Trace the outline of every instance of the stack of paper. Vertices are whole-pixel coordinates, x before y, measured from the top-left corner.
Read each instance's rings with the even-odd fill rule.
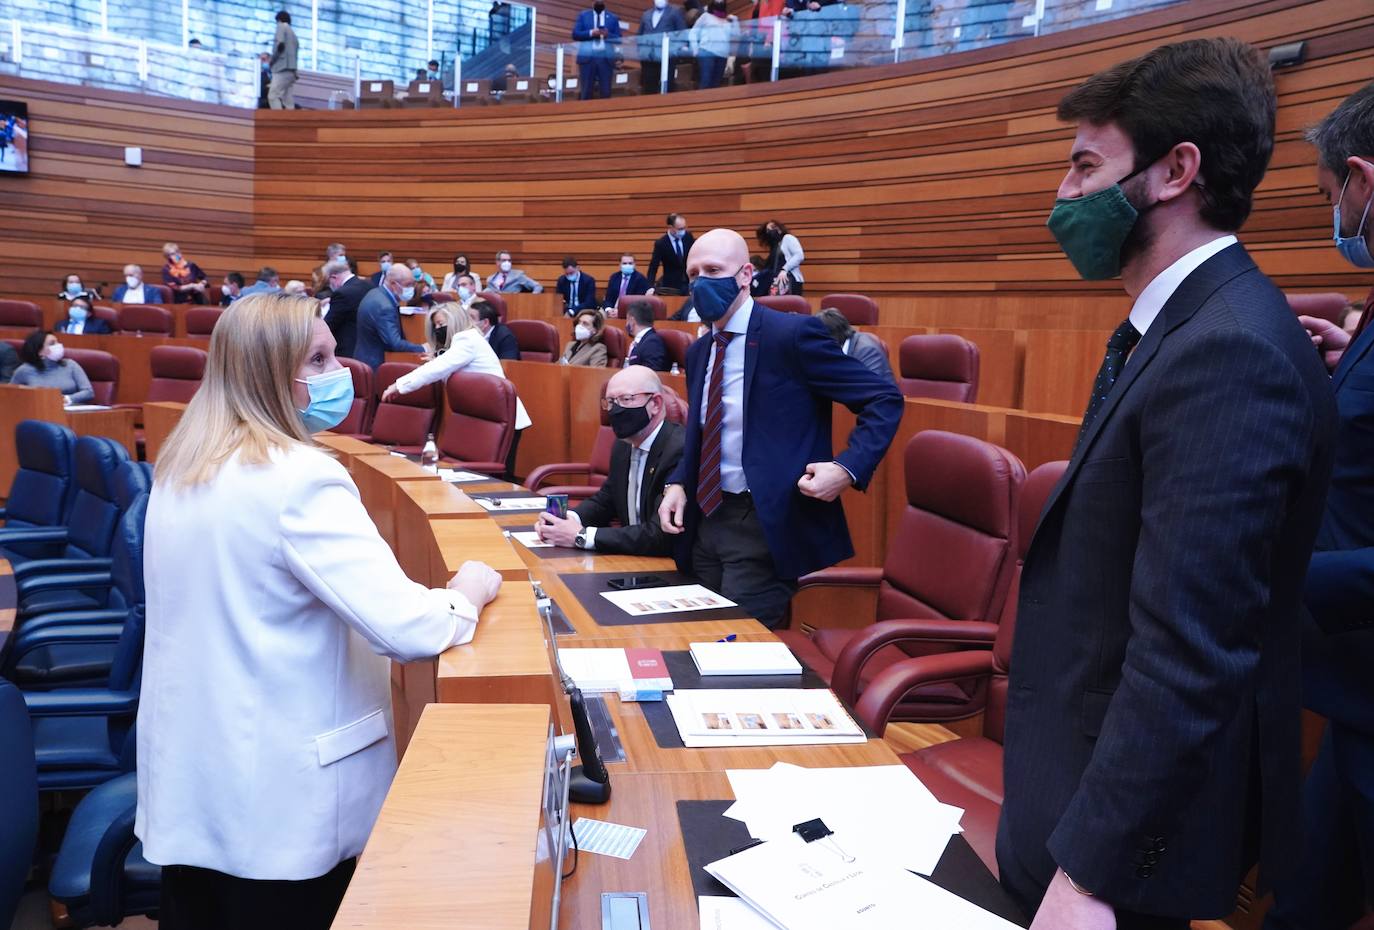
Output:
[[[961,831],[962,809],[942,803],[903,765],[832,768],[807,768],[778,762],[769,770],[727,770],[736,801],[724,814],[746,824],[753,838],[770,841],[791,836],[794,825],[819,817],[835,834],[835,840],[847,853],[927,875],[933,871],[952,835]]]
[[[657,614],[691,612],[736,607],[736,603],[700,585],[663,586],[619,591],[601,592],[601,596],[632,616],[645,616]]]
[[[660,650],[649,648],[560,648],[558,652],[559,663],[563,670],[583,692],[592,693],[626,690],[659,691],[672,691],[673,683]]]
[[[514,497],[504,498],[492,498],[477,496],[471,498],[480,506],[490,512],[533,510],[541,510],[547,505],[547,499],[542,496]]]
[[[802,668],[785,644],[778,642],[750,643],[731,642],[701,642],[690,644],[690,653],[701,675],[763,675],[802,674]]]
[[[685,746],[690,748],[762,745],[792,745],[865,742],[867,737],[830,691],[823,689],[752,689],[730,690],[703,689],[677,692],[666,700]]]
[[[489,476],[470,471],[455,469],[442,468],[438,470],[439,477],[445,481],[453,483],[480,482],[491,482],[496,480]]]

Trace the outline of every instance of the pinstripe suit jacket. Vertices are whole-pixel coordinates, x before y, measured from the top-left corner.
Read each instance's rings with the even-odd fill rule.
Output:
[[[1238,882],[1259,851],[1270,874],[1294,848],[1299,788],[1299,652],[1302,586],[1331,471],[1336,415],[1328,376],[1280,293],[1237,244],[1208,259],[1182,282],[1142,339],[1047,504],[1023,569],[1005,732],[1005,800],[998,842],[999,860],[1048,884],[1058,864],[1077,882],[1123,910],[1186,918],[1222,917],[1232,910]]]

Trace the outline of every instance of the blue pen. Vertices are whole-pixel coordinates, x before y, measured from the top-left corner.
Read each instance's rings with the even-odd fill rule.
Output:
[[[718,643],[734,642],[737,638],[737,634],[729,634],[727,637],[717,640]]]

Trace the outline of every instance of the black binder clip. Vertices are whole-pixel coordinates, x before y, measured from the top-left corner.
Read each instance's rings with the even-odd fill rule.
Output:
[[[834,833],[821,819],[817,818],[809,821],[794,825],[793,830],[807,844],[828,839],[826,846],[846,863],[852,863],[856,858],[844,852],[833,838]]]

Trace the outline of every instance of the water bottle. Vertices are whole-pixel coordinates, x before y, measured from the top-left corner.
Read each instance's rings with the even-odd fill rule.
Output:
[[[422,450],[420,460],[421,466],[427,471],[437,474],[438,470],[439,455],[433,432],[430,433]]]
[[[675,362],[671,365],[670,374],[675,375],[679,375],[681,372],[678,363]]]

